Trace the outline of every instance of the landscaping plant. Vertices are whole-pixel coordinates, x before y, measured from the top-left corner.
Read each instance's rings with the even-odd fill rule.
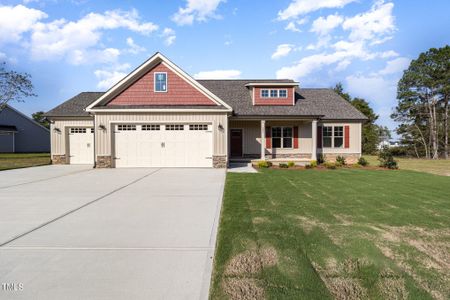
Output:
[[[362,166],[366,166],[370,164],[368,162],[364,157],[360,157],[358,160],[358,165]]]
[[[397,162],[392,154],[392,153],[387,146],[384,146],[380,151],[378,157],[379,163],[380,161],[380,166],[385,168],[392,169],[398,169],[398,165]]]
[[[336,165],[339,166],[345,166],[346,164],[346,162],[345,157],[341,156],[337,156],[336,159]]]

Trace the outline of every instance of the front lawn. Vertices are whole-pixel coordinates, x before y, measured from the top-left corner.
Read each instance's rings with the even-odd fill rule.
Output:
[[[36,166],[47,165],[51,163],[50,157],[50,153],[0,153],[0,171],[3,170],[13,169],[20,168]]]
[[[450,176],[450,159],[446,160],[445,159],[433,160],[428,159],[406,158],[395,158],[398,162],[400,169],[406,170],[410,170],[435,174],[447,176]],[[371,165],[377,166],[379,163],[376,156],[372,156],[366,155],[364,156]]]
[[[418,172],[402,171],[350,169],[328,170],[269,170],[256,174],[228,173],[222,210],[210,297],[214,299],[333,299],[450,299],[450,178]]]

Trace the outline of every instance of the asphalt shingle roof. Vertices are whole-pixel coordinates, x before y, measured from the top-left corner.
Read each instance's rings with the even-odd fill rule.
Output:
[[[334,92],[332,89],[296,88],[296,102],[294,106],[253,106],[251,92],[245,85],[249,83],[283,82],[290,83],[294,81],[290,80],[199,80],[197,81],[233,108],[233,115],[238,116],[290,116],[294,117],[299,116],[319,116],[326,120],[337,120],[341,119],[350,120],[367,120],[365,116],[344,99]],[[103,92],[83,92],[65,102],[46,113],[45,115],[50,117],[65,116],[89,116],[83,109],[104,94]],[[139,107],[133,106],[99,106],[95,108],[147,108],[151,107],[156,108],[203,108],[198,106],[184,106],[180,107],[168,106],[143,106]],[[204,107],[217,109],[219,107]],[[218,109],[225,108],[221,105]]]

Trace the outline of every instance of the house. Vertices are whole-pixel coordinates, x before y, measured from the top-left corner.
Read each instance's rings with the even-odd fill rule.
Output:
[[[50,152],[50,134],[49,130],[9,105],[5,105],[0,110],[0,153],[29,152]]]
[[[275,160],[311,161],[316,159],[319,153],[332,161],[337,155],[345,156],[350,161],[354,161],[361,156],[361,126],[366,117],[331,89],[305,89],[299,87],[299,83],[288,79],[250,80],[195,80],[160,53],[157,53],[104,93],[90,92],[81,93],[46,113],[47,118],[51,121],[51,150],[53,164],[93,164],[97,167],[209,167],[224,168],[230,160],[248,158]]]

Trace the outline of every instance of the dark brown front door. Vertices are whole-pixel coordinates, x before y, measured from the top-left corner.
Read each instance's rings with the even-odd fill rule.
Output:
[[[242,147],[242,129],[231,129],[230,132],[230,142],[231,146],[230,149],[230,153],[231,157],[242,157],[243,152]]]

